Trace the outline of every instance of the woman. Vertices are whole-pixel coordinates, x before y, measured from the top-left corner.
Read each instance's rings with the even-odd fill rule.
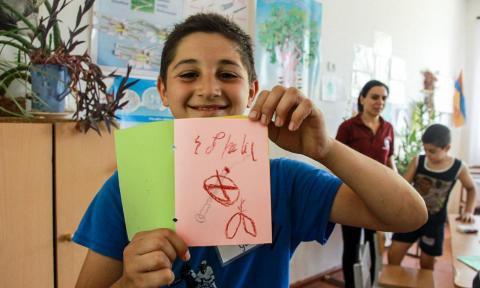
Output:
[[[395,170],[396,170],[393,157],[394,143],[394,133],[392,125],[383,119],[380,115],[384,108],[389,92],[389,88],[382,82],[375,80],[371,80],[365,84],[360,92],[357,105],[359,113],[355,116],[343,122],[338,129],[336,139],[357,151],[376,160],[381,163]],[[357,262],[358,254],[358,246],[360,243],[361,231],[364,230],[364,239],[369,242],[372,260],[371,273],[371,279],[374,280],[375,263],[374,242],[373,240],[375,231],[351,226],[342,225],[342,232],[344,243],[342,262],[346,288],[354,287],[353,264]]]

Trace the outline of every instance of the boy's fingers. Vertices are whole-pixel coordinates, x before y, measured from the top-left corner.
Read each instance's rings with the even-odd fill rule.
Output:
[[[150,231],[150,234],[139,239],[138,243],[134,243],[139,246],[136,249],[136,254],[140,255],[148,253],[155,251],[163,251],[167,255],[169,259],[173,262],[178,255],[183,260],[187,260],[184,258],[188,257],[188,247],[184,241],[176,233],[169,229],[157,229]]]
[[[172,262],[166,254],[162,251],[154,251],[149,253],[137,256],[137,267],[135,267],[135,270],[141,272],[146,272],[155,271],[167,268],[171,270]]]
[[[273,115],[275,112],[279,102],[286,96],[285,93],[287,91],[284,87],[280,86],[275,86],[266,98],[263,104],[260,108],[261,114],[261,123],[264,125],[268,125],[272,119]]]
[[[304,98],[296,108],[292,114],[288,128],[290,131],[294,131],[298,129],[304,120],[306,118],[312,113],[313,105],[310,99]]]
[[[302,98],[300,94],[298,89],[292,88],[288,88],[285,92],[284,96],[281,99],[276,108],[275,114],[276,116],[275,122],[275,126],[280,127],[287,122],[296,107],[300,102]]]
[[[261,108],[266,100],[270,92],[271,91],[265,90],[264,90],[259,93],[255,102],[250,112],[248,117],[252,120],[258,120],[260,119],[262,114],[261,112]]]
[[[175,280],[175,276],[172,270],[167,268],[166,269],[162,269],[160,270],[143,273],[141,275],[141,280],[138,281],[138,283],[133,283],[136,285],[134,286],[149,288],[156,288],[162,286],[164,286],[170,284]]]

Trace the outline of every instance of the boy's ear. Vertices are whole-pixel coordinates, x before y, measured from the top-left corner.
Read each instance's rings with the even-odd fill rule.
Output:
[[[451,147],[451,144],[449,144],[444,147],[444,148],[447,153],[450,149]]]
[[[257,94],[259,87],[258,80],[256,80],[252,82],[249,89],[249,95],[248,99],[247,108],[250,108],[252,105]]]
[[[157,89],[160,95],[163,105],[163,106],[168,107],[168,99],[166,95],[166,88],[161,78],[162,77],[158,77],[157,82]]]

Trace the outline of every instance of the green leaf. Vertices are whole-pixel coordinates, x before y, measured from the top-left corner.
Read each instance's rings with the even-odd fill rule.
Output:
[[[4,1],[2,0],[0,0],[0,7],[4,8],[14,14],[16,18],[17,18],[27,25],[27,27],[33,32],[37,29],[36,28],[23,14],[19,12],[14,8]]]

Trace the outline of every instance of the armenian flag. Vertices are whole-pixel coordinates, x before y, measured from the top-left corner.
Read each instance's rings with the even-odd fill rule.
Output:
[[[463,92],[463,72],[461,71],[459,76],[455,83],[454,105],[453,118],[454,125],[455,127],[459,127],[464,125],[466,120],[466,107],[465,98]]]

